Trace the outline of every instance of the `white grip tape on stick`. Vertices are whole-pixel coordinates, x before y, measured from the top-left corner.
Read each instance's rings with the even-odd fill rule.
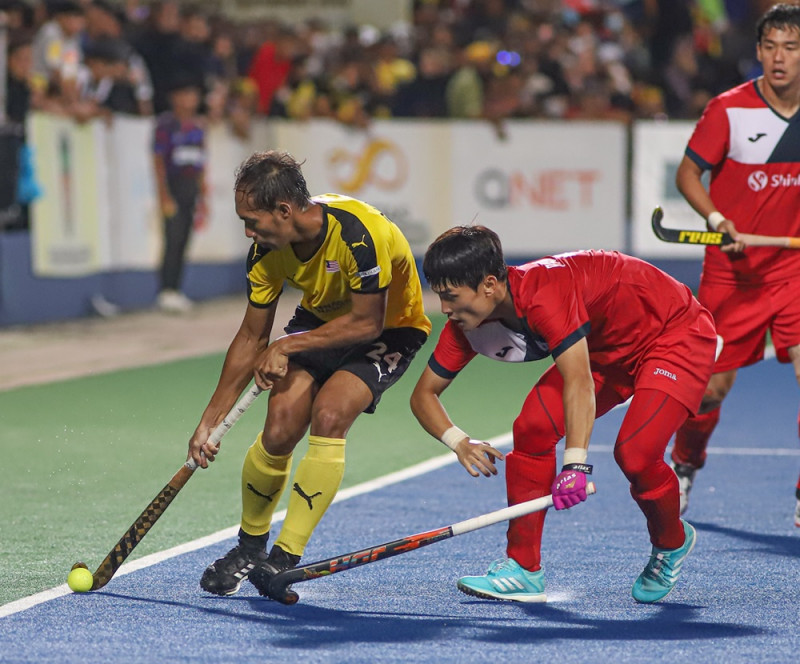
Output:
[[[552,494],[497,510],[486,514],[453,524],[451,528],[454,536],[462,534],[504,521],[546,509],[553,506]],[[593,482],[589,482],[586,487],[587,495],[595,494],[596,490]]]
[[[263,390],[255,384],[235,405],[228,413],[220,424],[217,426],[209,437],[209,442],[217,445],[225,435],[253,403]],[[188,459],[185,465],[190,469],[194,470],[198,467],[194,459]]]

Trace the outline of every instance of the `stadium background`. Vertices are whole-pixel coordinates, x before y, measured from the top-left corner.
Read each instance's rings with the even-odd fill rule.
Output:
[[[638,102],[624,119],[574,117],[515,116],[478,119],[372,118],[364,126],[334,118],[297,119],[256,113],[246,138],[224,120],[210,129],[211,219],[195,236],[185,287],[198,306],[186,317],[167,316],[152,309],[160,238],[147,148],[153,117],[114,117],[112,124],[32,112],[26,121],[45,195],[32,206],[30,227],[0,230],[0,642],[3,661],[261,661],[273,655],[306,661],[485,661],[488,653],[512,661],[559,657],[559,661],[673,659],[677,656],[703,661],[794,661],[797,650],[796,607],[798,540],[791,522],[792,488],[797,471],[796,388],[790,372],[771,359],[741,373],[690,512],[701,538],[685,578],[667,603],[641,608],[630,600],[630,583],[646,558],[646,534],[610,453],[620,412],[598,421],[591,450],[600,493],[565,518],[550,518],[547,540],[551,604],[537,609],[474,601],[454,591],[453,578],[479,569],[502,549],[503,525],[300,588],[303,602],[293,609],[260,600],[249,585],[233,600],[205,599],[196,586],[199,570],[231,545],[238,509],[240,461],[264,414],[258,405],[230,432],[212,469],[194,478],[130,559],[135,563],[102,592],[75,596],[62,586],[70,564],[82,558],[92,569],[180,464],[199,410],[211,394],[225,347],[241,319],[245,241],[232,210],[231,173],[252,150],[278,146],[303,159],[312,192],[343,191],[375,203],[402,225],[419,257],[432,236],[453,223],[477,221],[500,229],[512,261],[588,246],[624,250],[649,259],[694,287],[699,277],[701,250],[658,244],[648,229],[653,206],[664,205],[668,226],[702,226],[674,189],[674,172],[698,112],[695,106],[660,108],[648,114]],[[554,20],[574,39],[589,24],[598,46],[609,46],[604,19],[622,11],[633,22],[644,7],[691,8],[690,33],[697,57],[726,59],[713,49],[741,33],[748,46],[737,70],[743,79],[752,74],[752,16],[770,3],[673,1],[445,2],[312,1],[269,2],[276,15],[294,24],[322,11],[331,26],[361,22],[359,33],[368,37],[419,14],[421,6],[558,7]],[[309,549],[309,558],[319,559],[486,512],[504,503],[502,478],[477,484],[452,465],[334,505]],[[443,453],[408,415],[408,395],[421,365],[384,398],[378,417],[360,419],[350,436],[344,492]],[[453,419],[477,437],[505,439],[518,406],[545,363],[509,368],[478,358],[446,395]],[[198,6],[257,22],[267,2],[224,0]],[[124,315],[102,320],[92,303],[98,296],[121,307]],[[198,550],[164,559],[162,552],[178,545]],[[434,300],[427,303],[437,330],[443,322]],[[724,8],[724,22],[708,20],[713,5]],[[290,293],[280,305],[282,320],[291,314]]]
[[[649,259],[694,287],[698,280],[701,249],[661,245],[649,231],[649,216],[655,204],[665,206],[666,224],[697,229],[703,225],[674,190],[674,172],[703,101],[723,86],[758,74],[752,41],[752,19],[765,3],[639,0],[400,0],[389,2],[358,0],[259,3],[242,0],[156,4],[179,9],[173,33],[191,53],[207,54],[214,67],[193,71],[208,91],[209,221],[193,235],[185,288],[192,299],[203,300],[241,292],[241,259],[247,246],[233,212],[230,182],[234,168],[254,150],[278,146],[303,160],[312,193],[338,191],[375,203],[403,228],[419,258],[430,240],[452,223],[482,222],[499,230],[514,261],[581,248],[619,249]],[[0,327],[68,319],[97,314],[99,301],[127,311],[151,307],[157,290],[154,268],[159,260],[161,237],[150,152],[153,114],[79,115],[54,94],[46,106],[29,109],[24,125],[42,195],[31,204],[26,226],[14,226],[10,207],[0,213]],[[473,68],[484,78],[483,106],[476,119],[457,109],[406,108],[399,100],[404,90],[398,71],[411,71],[409,85],[424,79],[423,60],[433,49],[449,63],[437,86]],[[85,12],[84,48],[107,36],[109,21],[116,22],[125,46],[144,51],[153,33],[147,2],[82,2]],[[290,73],[268,107],[251,107],[244,127],[240,121],[242,90],[253,86],[246,60],[289,39],[292,56]],[[10,22],[20,4],[32,10],[29,29],[35,40],[48,10],[68,2],[9,0],[1,4]],[[353,83],[354,91],[339,93],[354,61],[375,76]],[[2,203],[13,180],[13,159],[5,160]],[[158,113],[157,67],[166,55],[153,63],[153,105]],[[376,87],[382,75],[393,80],[392,94]],[[23,31],[9,23],[5,36],[11,44]],[[295,110],[309,93],[317,106]],[[324,100],[336,106],[328,114],[317,107]],[[200,57],[182,66],[199,67]]]

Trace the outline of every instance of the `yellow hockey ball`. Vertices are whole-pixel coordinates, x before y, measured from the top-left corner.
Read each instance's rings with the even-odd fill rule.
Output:
[[[79,593],[87,592],[91,590],[93,585],[93,575],[83,563],[76,563],[69,574],[67,580],[67,584],[72,591]]]

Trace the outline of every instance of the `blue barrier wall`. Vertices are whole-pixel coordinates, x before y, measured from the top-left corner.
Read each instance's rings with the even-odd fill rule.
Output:
[[[74,278],[40,278],[33,275],[31,260],[31,236],[25,231],[0,232],[0,327],[74,319],[96,314],[91,302],[98,295],[126,311],[152,307],[157,293],[158,283],[155,271],[119,271]],[[232,294],[245,293],[245,257],[241,261],[225,264],[191,264],[186,267],[184,280],[185,292],[191,298],[199,301]]]

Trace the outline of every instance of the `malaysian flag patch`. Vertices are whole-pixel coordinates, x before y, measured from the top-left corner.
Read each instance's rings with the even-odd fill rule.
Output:
[[[340,271],[340,267],[338,261],[332,260],[325,260],[325,266],[326,272],[335,273]]]

